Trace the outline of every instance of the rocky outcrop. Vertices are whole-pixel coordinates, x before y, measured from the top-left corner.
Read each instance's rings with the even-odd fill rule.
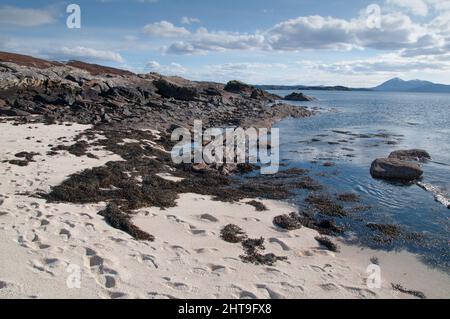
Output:
[[[281,97],[277,95],[273,94],[270,93],[261,89],[254,89],[252,92],[250,97],[253,99],[262,100],[273,101],[277,100],[281,100]]]
[[[412,149],[410,150],[400,150],[392,152],[389,156],[389,158],[402,160],[411,161],[422,161],[431,160],[431,156],[430,155],[427,151],[419,149]]]
[[[267,102],[276,97],[265,91],[256,89],[242,82],[232,81],[226,85],[212,82],[196,82],[177,77],[169,77],[154,73],[142,74],[138,75],[128,71],[76,61],[71,61],[66,63],[52,62],[21,55],[0,52],[0,115],[21,117],[21,121],[41,119],[52,122],[57,121],[66,121],[87,124],[120,124],[134,127],[139,124],[146,127],[150,125],[156,129],[165,130],[174,125],[192,127],[194,119],[202,120],[205,127],[252,126],[259,125],[267,127],[283,117],[300,117],[312,115],[306,109],[285,104],[271,106]]]
[[[314,101],[315,99],[311,97],[307,96],[302,93],[293,92],[285,97],[284,96],[284,100],[291,101]]]
[[[263,90],[255,88],[252,86],[242,82],[233,80],[227,83],[223,90],[231,93],[238,94],[244,97],[248,97],[252,99],[271,101],[280,100],[281,97]]]
[[[225,91],[238,94],[242,94],[250,96],[254,90],[254,87],[245,83],[239,81],[233,80],[234,81],[229,81],[224,88]]]
[[[370,171],[372,177],[382,179],[398,181],[405,181],[405,182],[417,180],[421,178],[423,174],[423,171],[419,165],[415,163],[412,163],[393,158],[381,158],[377,159],[372,163]]]
[[[160,79],[152,83],[157,87],[159,94],[166,98],[172,98],[180,100],[191,101],[195,100],[198,97],[199,93],[197,89],[193,87],[176,85],[178,84],[171,82],[164,79]]]
[[[54,66],[61,66],[64,64],[57,62],[53,62],[40,59],[24,55],[17,54],[5,52],[0,52],[0,61],[14,63],[18,65],[32,67],[40,69],[45,69]]]

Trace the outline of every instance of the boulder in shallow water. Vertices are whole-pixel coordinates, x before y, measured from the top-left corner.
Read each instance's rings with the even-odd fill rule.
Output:
[[[427,151],[419,149],[412,149],[410,150],[400,150],[392,152],[389,156],[390,159],[408,160],[411,161],[424,161],[432,159],[430,155]]]
[[[284,100],[293,101],[314,101],[315,99],[311,97],[307,96],[302,93],[293,92],[285,97]]]
[[[394,158],[381,158],[377,159],[372,163],[370,171],[372,177],[377,178],[389,180],[406,181],[413,181],[421,178],[423,174],[423,171],[419,165],[417,164],[404,161]]]

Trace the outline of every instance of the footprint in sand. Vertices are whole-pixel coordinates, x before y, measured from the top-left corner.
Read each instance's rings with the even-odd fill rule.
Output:
[[[255,286],[259,289],[264,290],[268,293],[268,294],[271,299],[285,299],[286,297],[282,294],[276,291],[264,284],[259,284]]]
[[[230,274],[237,271],[235,270],[237,269],[230,267],[229,267],[222,265],[217,265],[212,264],[208,265],[212,272],[216,274]]]
[[[39,203],[34,202],[30,204],[31,207],[35,209],[38,209],[40,207]]]
[[[258,299],[258,297],[254,294],[248,291],[242,291],[239,296],[240,299]]]
[[[270,237],[269,242],[273,244],[278,244],[283,250],[284,251],[290,251],[291,249],[288,245],[281,240],[277,238],[271,238]]]
[[[29,263],[31,270],[37,273],[46,274],[44,275],[49,275],[52,277],[54,277],[55,276],[53,272],[48,269],[47,270],[46,264],[38,260],[30,260]]]
[[[150,299],[178,299],[173,296],[168,294],[163,294],[156,292],[148,292],[147,296],[148,295]]]
[[[59,231],[59,235],[64,241],[68,241],[71,237],[71,232],[66,229],[62,229]]]
[[[20,287],[14,283],[1,280],[0,281],[0,297],[21,296],[19,295],[23,295],[20,292]]]
[[[50,221],[49,221],[46,219],[42,219],[41,222],[41,227],[44,227],[50,225]]]
[[[208,231],[199,229],[191,229],[191,233],[195,236],[202,236],[204,237],[210,235],[210,233]]]
[[[203,214],[199,216],[199,219],[203,221],[207,221],[217,223],[215,222],[220,222],[218,221],[220,220],[215,217],[209,214]]]
[[[131,254],[130,256],[136,259],[138,262],[146,264],[151,268],[153,269],[157,269],[159,266],[157,262],[156,261],[156,257],[151,255],[138,253],[136,254]]]
[[[171,283],[173,282],[170,282],[166,283],[166,285],[173,289],[174,289],[178,291],[182,291],[184,292],[191,291],[191,287],[185,283],[177,282]]]
[[[91,220],[94,218],[88,214],[84,213],[83,212],[80,216],[87,219]]]
[[[64,221],[64,224],[68,225],[70,228],[75,228],[76,225],[70,221],[69,220],[65,220],[67,221]]]
[[[332,283],[328,283],[326,284],[322,284],[318,286],[325,291],[332,292],[338,291],[339,289],[340,288],[336,285]]]
[[[178,256],[183,255],[190,255],[190,252],[186,250],[186,249],[181,246],[176,245],[172,245],[174,246],[171,246],[171,249],[176,252]]]
[[[194,249],[195,253],[200,254],[210,254],[215,253],[219,251],[217,248],[200,248],[198,249]]]
[[[85,264],[89,269],[91,273],[94,277],[97,283],[106,289],[111,289],[116,287],[117,283],[116,277],[118,274],[118,272],[105,266],[105,259],[98,255],[96,251],[89,248],[85,248]],[[116,299],[112,297],[112,295],[111,298]]]
[[[364,288],[354,287],[341,285],[342,287],[353,295],[359,298],[365,298],[363,299],[373,298],[377,297],[377,294],[374,292],[368,289]]]
[[[89,231],[95,231],[95,226],[91,223],[85,223],[85,228]]]

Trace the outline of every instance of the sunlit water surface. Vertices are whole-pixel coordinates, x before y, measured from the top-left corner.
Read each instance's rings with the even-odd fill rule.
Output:
[[[320,114],[309,118],[299,119],[286,119],[276,125],[280,130],[280,159],[291,167],[309,168],[312,176],[326,186],[326,191],[331,194],[354,192],[361,196],[361,205],[368,205],[370,209],[354,213],[348,218],[339,219],[339,223],[347,225],[350,230],[349,234],[358,242],[375,248],[392,249],[404,249],[420,254],[427,263],[438,266],[445,270],[450,271],[449,237],[450,231],[450,209],[435,201],[433,194],[425,191],[416,185],[402,186],[371,178],[369,171],[371,163],[374,159],[387,156],[394,150],[414,148],[421,148],[427,150],[434,160],[423,165],[424,173],[423,182],[436,186],[448,199],[450,194],[450,94],[355,92],[305,91],[306,94],[318,99],[313,102],[290,102],[319,110]],[[365,226],[369,222],[402,225],[406,231],[424,234],[425,238],[421,243],[405,241],[396,241],[390,244],[378,244],[368,239],[374,234]],[[301,206],[306,193],[299,190],[296,202]],[[292,91],[272,91],[281,96],[288,95]],[[334,162],[334,167],[323,167],[324,162]]]

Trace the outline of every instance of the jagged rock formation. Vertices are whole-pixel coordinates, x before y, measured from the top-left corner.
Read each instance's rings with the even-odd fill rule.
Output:
[[[240,82],[232,81],[226,85],[209,82],[195,82],[177,77],[167,77],[156,73],[138,74],[123,70],[75,61],[64,63],[47,61],[27,56],[0,52],[0,116],[20,116],[25,120],[31,117],[40,117],[48,121],[70,121],[87,124],[115,124],[152,126],[158,129],[165,129],[173,125],[190,127],[195,119],[202,120],[205,126],[269,126],[277,120],[287,116],[302,117],[312,115],[306,109],[284,104],[270,105],[279,97]]]
[[[285,97],[284,100],[291,101],[314,101],[315,99],[311,97],[307,96],[302,93],[293,92]]]

